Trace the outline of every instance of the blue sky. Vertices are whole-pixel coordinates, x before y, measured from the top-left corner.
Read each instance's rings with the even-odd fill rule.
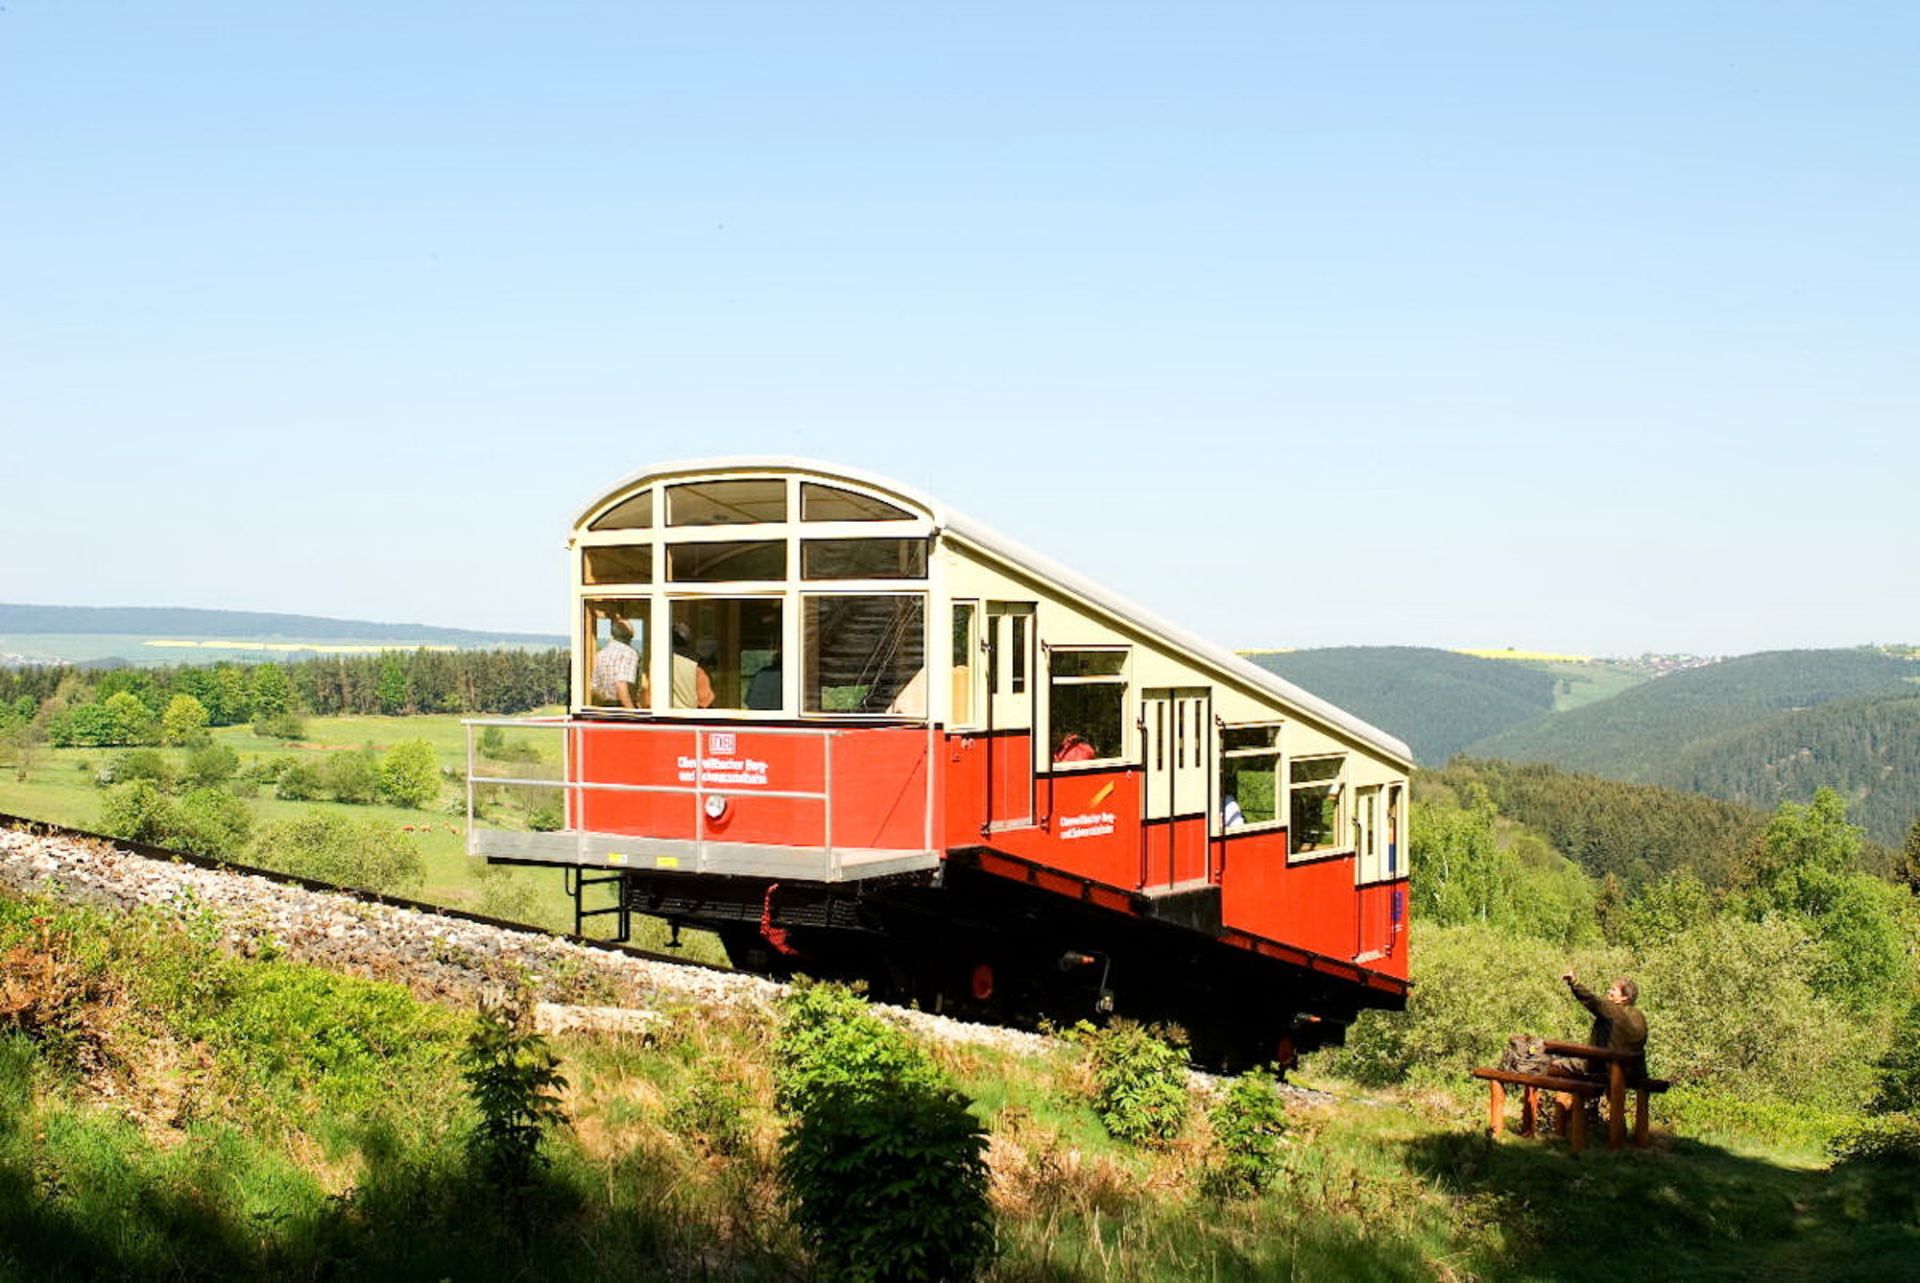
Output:
[[[762,451],[808,454],[896,475],[1229,645],[1502,645],[1606,653],[1920,641],[1920,77],[1920,7],[1902,4],[747,5],[6,3],[0,33],[0,601],[247,608],[552,632],[566,626],[564,535],[577,508],[609,482],[658,459]]]

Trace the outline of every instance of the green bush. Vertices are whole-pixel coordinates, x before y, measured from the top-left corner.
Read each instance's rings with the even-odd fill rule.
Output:
[[[419,852],[407,836],[376,821],[357,821],[317,811],[266,830],[256,844],[256,860],[264,867],[347,886],[384,893],[411,893],[423,885],[425,872]]]
[[[666,1126],[674,1132],[697,1139],[712,1153],[728,1158],[746,1152],[751,1138],[745,1115],[751,1101],[743,1085],[736,1079],[724,1075],[708,1074],[697,1077],[674,1099],[667,1112]]]
[[[1875,1094],[1869,1106],[1877,1113],[1903,1113],[1920,1115],[1920,1000],[1910,1005],[1894,1029],[1890,1048],[1875,1066],[1877,1080]]]
[[[560,1097],[568,1082],[558,1069],[558,1062],[541,1035],[521,1027],[517,1011],[484,1009],[462,1055],[462,1075],[479,1116],[468,1142],[468,1154],[487,1183],[511,1198],[528,1189],[545,1161],[541,1146],[548,1129],[567,1123]]]
[[[781,1029],[774,1073],[776,1102],[783,1111],[802,1112],[815,1097],[831,1089],[852,1088],[858,1091],[894,1083],[939,1084],[937,1069],[900,1029],[874,1015],[867,1003],[848,987],[800,979],[777,1003]]]
[[[1280,1145],[1288,1124],[1273,1075],[1263,1070],[1254,1070],[1237,1077],[1208,1115],[1214,1135],[1216,1153],[1202,1173],[1202,1189],[1215,1198],[1245,1198],[1263,1193],[1280,1169]]]
[[[322,784],[334,800],[345,804],[372,804],[380,794],[379,758],[369,746],[361,750],[333,753],[328,756],[321,770]]]
[[[1190,1111],[1185,1054],[1171,1042],[1130,1021],[1117,1020],[1103,1029],[1084,1028],[1077,1034],[1087,1051],[1092,1082],[1094,1109],[1110,1136],[1135,1144],[1171,1141],[1183,1131]]]
[[[382,759],[379,770],[381,793],[396,805],[412,808],[425,807],[438,796],[440,785],[439,769],[432,747],[427,741],[415,739],[396,744]]]
[[[100,825],[101,831],[115,837],[157,845],[166,845],[177,827],[177,816],[172,802],[152,780],[142,779],[116,787],[109,792],[103,804]]]
[[[1920,1168],[1920,1115],[1897,1113],[1857,1118],[1833,1139],[1828,1151],[1838,1160],[1868,1160],[1897,1163]]]
[[[172,762],[159,750],[151,748],[139,748],[113,755],[104,766],[97,780],[102,784],[124,784],[139,780],[148,780],[164,791],[171,791],[179,780]]]
[[[841,986],[801,983],[781,1000],[775,1071],[776,1098],[794,1116],[780,1144],[779,1176],[793,1222],[828,1277],[853,1280],[962,1280],[977,1276],[994,1246],[984,1156],[985,1136],[965,1097],[944,1084],[931,1061],[901,1030],[877,1018],[855,994]]]
[[[191,791],[180,800],[174,815],[174,830],[167,844],[202,855],[225,858],[241,854],[247,846],[252,831],[252,816],[245,804],[223,790],[216,788],[200,788]]]
[[[305,737],[306,727],[301,718],[290,710],[263,714],[255,718],[252,724],[253,733],[257,736],[285,741],[299,740]]]
[[[190,784],[201,787],[217,787],[233,779],[239,773],[239,757],[234,750],[224,745],[211,743],[188,752],[185,761],[183,775]]]
[[[327,783],[320,765],[308,759],[291,759],[284,762],[275,775],[275,796],[281,800],[294,801],[312,801],[324,799],[327,792]]]

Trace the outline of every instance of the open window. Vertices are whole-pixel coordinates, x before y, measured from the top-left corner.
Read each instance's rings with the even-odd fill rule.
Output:
[[[675,709],[719,709],[778,708],[782,706],[781,650],[783,603],[778,597],[675,599],[671,604],[672,651],[669,662],[670,706]]]
[[[810,594],[803,597],[803,634],[805,655],[802,712],[846,715],[927,717],[927,683],[925,645],[926,598],[921,594],[875,594],[841,595]]]
[[[646,708],[644,689],[650,654],[649,601],[626,599],[590,599],[586,601],[584,618],[586,691],[581,702],[586,707],[617,709]]]
[[[1108,764],[1125,758],[1125,710],[1127,702],[1127,650],[1119,648],[1091,649],[1055,648],[1050,651],[1048,712],[1052,762],[1056,768],[1093,764]]]
[[[1344,849],[1341,844],[1345,837],[1342,824],[1345,754],[1293,758],[1289,773],[1290,821],[1290,853],[1295,856],[1318,854]]]
[[[1285,821],[1280,805],[1281,727],[1277,722],[1268,724],[1227,726],[1221,730],[1218,775],[1218,796],[1220,800],[1220,833],[1274,827]]]

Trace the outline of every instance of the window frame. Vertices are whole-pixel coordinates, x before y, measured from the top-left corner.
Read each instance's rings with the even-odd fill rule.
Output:
[[[1124,643],[1060,643],[1041,641],[1039,647],[1046,660],[1046,740],[1036,758],[1044,756],[1044,768],[1046,772],[1071,773],[1088,770],[1102,770],[1132,763],[1133,727],[1126,714],[1132,706],[1133,678],[1133,645]],[[1119,715],[1119,747],[1115,755],[1078,761],[1062,762],[1053,760],[1051,745],[1055,742],[1057,728],[1054,716],[1054,692],[1059,686],[1117,686],[1121,693]],[[1055,676],[1055,656],[1062,653],[1118,654],[1122,659],[1118,674]]]
[[[1346,749],[1286,756],[1287,797],[1288,863],[1302,863],[1338,857],[1354,853],[1345,826],[1349,820],[1351,784],[1348,779],[1348,765],[1351,755]],[[1304,851],[1298,847],[1299,832],[1293,821],[1294,799],[1297,788],[1332,785],[1336,811],[1329,829],[1336,841]],[[1339,762],[1338,770],[1330,780],[1295,783],[1294,772],[1299,764],[1331,760]]]
[[[576,623],[583,641],[579,664],[580,697],[577,706],[585,711],[624,717],[652,716],[652,708],[640,702],[642,690],[649,675],[653,654],[655,635],[656,604],[651,593],[613,592],[577,597]],[[639,609],[629,618],[645,620],[645,644],[637,647],[639,660],[634,683],[635,707],[598,702],[593,685],[593,669],[600,650],[594,630],[595,611],[598,606],[612,602],[633,603]]]
[[[932,720],[932,680],[926,643],[934,595],[925,588],[892,591],[867,588],[848,590],[842,586],[844,581],[820,581],[834,584],[830,589],[802,588],[795,596],[799,660],[799,681],[793,692],[792,704],[800,716],[809,720],[905,723],[920,724]],[[813,656],[807,641],[807,611],[811,601],[829,598],[858,598],[881,597],[918,600],[920,606],[922,643],[921,660],[923,710],[921,714],[862,711],[809,710],[806,706]],[[902,581],[876,581],[898,583]]]
[[[1213,786],[1218,803],[1213,809],[1213,831],[1216,836],[1232,838],[1255,833],[1266,833],[1291,828],[1291,796],[1286,781],[1290,775],[1284,740],[1286,723],[1284,719],[1266,718],[1249,722],[1220,723],[1216,729],[1215,764]],[[1275,815],[1271,820],[1257,821],[1245,820],[1239,826],[1227,828],[1223,811],[1226,794],[1224,772],[1229,761],[1271,757],[1273,763],[1275,796],[1274,803]],[[1227,749],[1226,742],[1230,732],[1269,729],[1272,733],[1272,744],[1248,748]]]

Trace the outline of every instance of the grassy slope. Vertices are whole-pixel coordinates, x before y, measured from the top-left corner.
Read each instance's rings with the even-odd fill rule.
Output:
[[[409,827],[425,868],[425,883],[414,898],[472,911],[483,911],[482,862],[465,855],[463,814],[449,813],[464,793],[450,782],[434,804],[418,810],[390,806],[286,801],[275,798],[269,785],[245,804],[254,817],[255,832],[318,809],[398,828]],[[264,759],[286,756],[315,758],[370,745],[383,751],[404,740],[422,739],[431,745],[441,766],[458,774],[466,770],[466,734],[459,715],[422,715],[405,717],[348,716],[307,719],[305,740],[290,744],[257,736],[246,726],[217,728],[212,735],[240,755],[242,769]],[[97,831],[106,792],[93,782],[101,767],[122,749],[73,749],[46,750],[23,784],[10,768],[0,772],[0,811]],[[557,871],[514,869],[497,872],[532,890],[524,920],[548,929],[571,930],[571,906]],[[476,774],[557,773],[557,743],[552,735],[513,733],[547,757],[538,764],[479,762]],[[716,941],[702,933],[687,933],[688,954],[708,961],[724,961]],[[666,928],[652,918],[635,918],[636,943],[651,946],[665,942]],[[524,827],[524,814],[508,804],[491,821],[502,827]],[[177,762],[182,753],[171,749],[164,751]]]
[[[1441,650],[1406,647],[1354,647],[1257,654],[1251,658],[1258,664],[1407,741],[1418,761],[1437,765],[1474,740],[1545,714],[1555,703],[1556,677],[1535,665],[1478,658]]]
[[[61,911],[0,899],[0,953],[19,945],[70,968],[58,1017],[0,1036],[0,1279],[312,1277],[439,1278],[794,1279],[796,1244],[777,1207],[769,1027],[753,1012],[684,1009],[655,1037],[560,1040],[572,1125],[550,1145],[554,1163],[522,1232],[467,1172],[459,1143],[472,1118],[453,1061],[466,1019],[384,985],[278,961],[226,959],[189,935],[151,923]],[[1910,1178],[1864,1169],[1833,1173],[1761,1147],[1662,1137],[1653,1151],[1570,1155],[1557,1145],[1485,1138],[1476,1094],[1362,1095],[1336,1082],[1329,1103],[1294,1106],[1282,1180],[1262,1199],[1223,1206],[1201,1200],[1194,1183],[1209,1151],[1203,1122],[1166,1150],[1137,1151],[1107,1139],[1084,1102],[1085,1068],[1070,1049],[1028,1059],[978,1049],[934,1049],[990,1128],[1002,1256],[991,1279],[1020,1280],[1906,1278],[1920,1241],[1920,1210]],[[733,1106],[718,1113],[699,1106],[714,1084],[726,1084]]]

